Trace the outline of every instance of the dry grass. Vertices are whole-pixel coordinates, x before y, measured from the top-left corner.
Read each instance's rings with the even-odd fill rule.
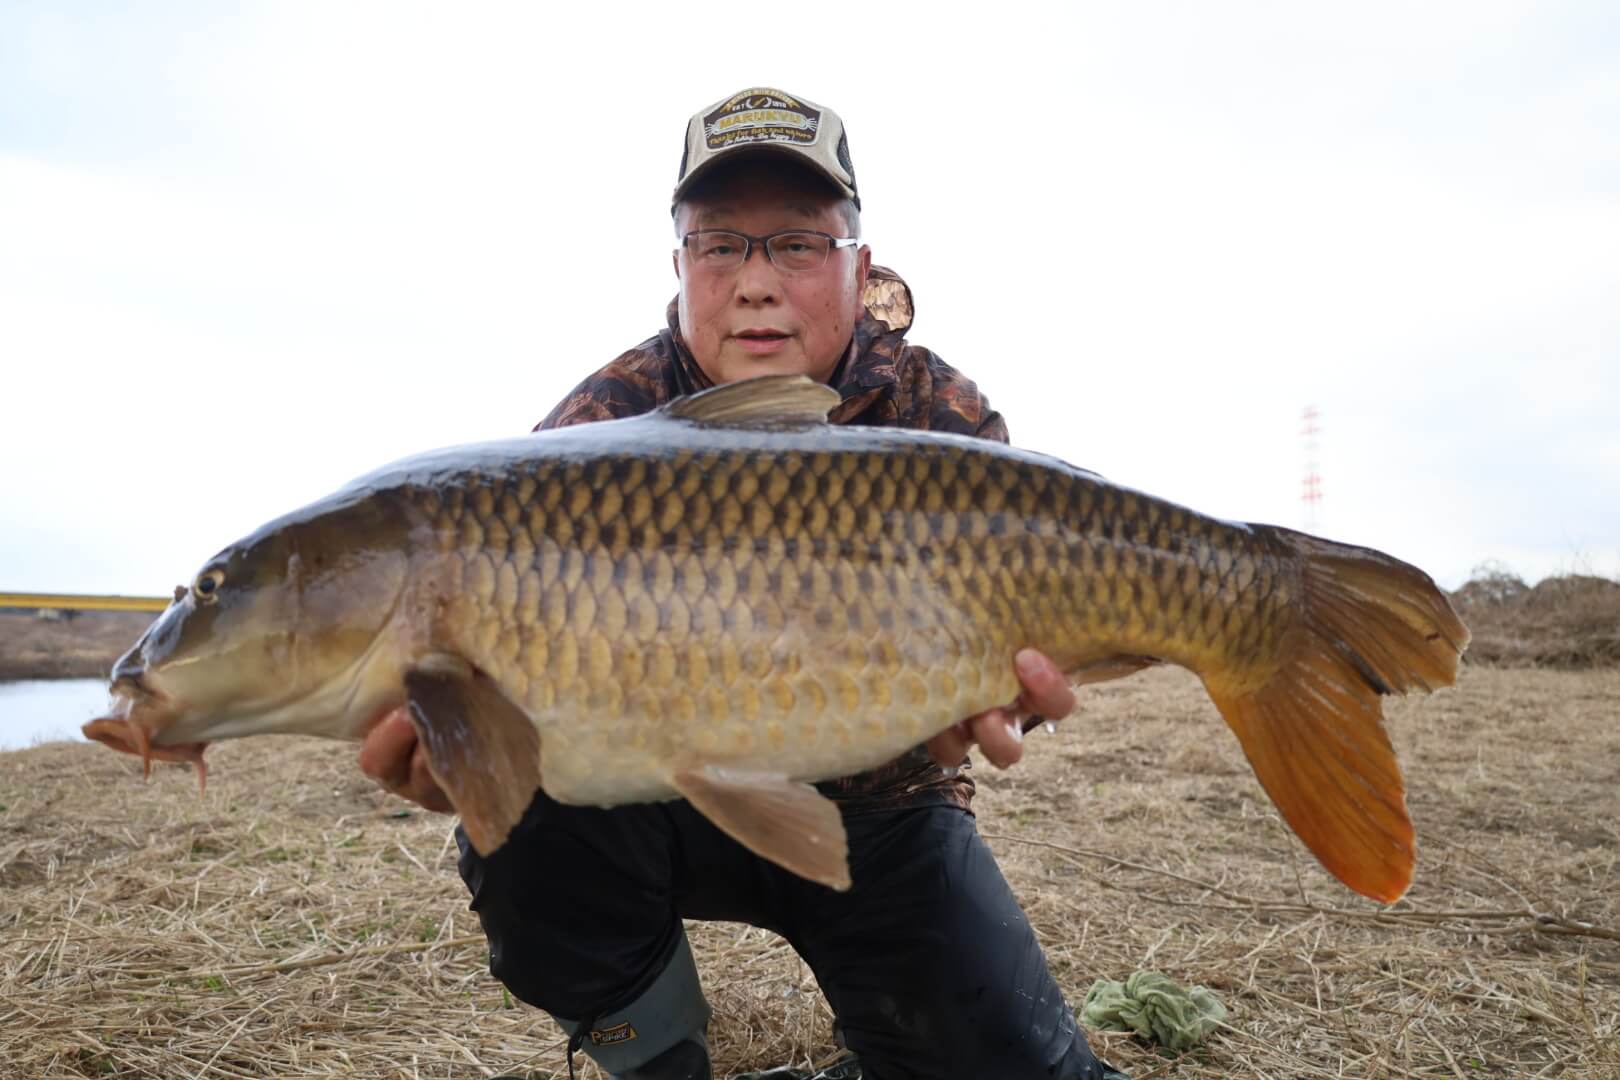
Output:
[[[1092,980],[1150,967],[1214,988],[1232,1010],[1227,1026],[1194,1054],[1171,1061],[1125,1036],[1097,1032],[1093,1042],[1135,1077],[1620,1077],[1620,673],[1468,669],[1456,692],[1391,705],[1392,729],[1407,769],[1423,854],[1411,897],[1390,910],[1356,899],[1324,875],[1281,826],[1194,680],[1160,671],[1087,691],[1083,712],[1053,735],[1032,734],[1027,762],[1005,775],[981,770],[980,818],[1044,943],[1063,989],[1077,1002]],[[0,757],[0,1077],[481,1077],[511,1070],[548,1076],[561,1067],[562,1036],[543,1016],[510,1001],[484,970],[484,950],[454,867],[448,819],[404,811],[357,774],[349,747],[263,738],[218,748],[209,793],[199,800],[190,771],[168,766],[143,785],[135,762],[96,747],[53,744]],[[717,1018],[711,1032],[722,1071],[823,1058],[831,1052],[829,1016],[808,972],[777,937],[732,924],[693,926],[693,937]]]

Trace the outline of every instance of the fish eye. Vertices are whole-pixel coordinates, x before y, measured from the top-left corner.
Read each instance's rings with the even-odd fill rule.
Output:
[[[216,567],[203,571],[194,582],[192,589],[193,594],[199,603],[203,604],[214,603],[217,599],[218,590],[222,585],[225,577],[224,570]]]

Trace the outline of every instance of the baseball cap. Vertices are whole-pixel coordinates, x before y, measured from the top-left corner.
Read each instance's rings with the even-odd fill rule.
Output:
[[[832,110],[774,88],[757,87],[740,91],[694,114],[688,122],[684,152],[671,206],[680,200],[698,179],[719,163],[751,154],[773,153],[793,157],[810,167],[860,207],[843,120]]]

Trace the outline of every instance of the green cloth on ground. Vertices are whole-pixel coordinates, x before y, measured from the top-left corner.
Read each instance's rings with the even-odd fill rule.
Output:
[[[1089,990],[1080,1011],[1081,1019],[1086,1023],[1103,1029],[1130,1031],[1174,1051],[1184,1051],[1197,1045],[1226,1017],[1226,1009],[1209,990],[1199,985],[1187,990],[1162,972],[1137,970],[1123,982],[1097,980]]]

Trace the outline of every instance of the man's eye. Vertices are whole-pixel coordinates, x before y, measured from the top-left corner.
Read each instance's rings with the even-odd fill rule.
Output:
[[[732,244],[721,242],[716,242],[704,246],[701,250],[701,254],[705,256],[720,257],[728,256],[734,253],[736,249]]]

